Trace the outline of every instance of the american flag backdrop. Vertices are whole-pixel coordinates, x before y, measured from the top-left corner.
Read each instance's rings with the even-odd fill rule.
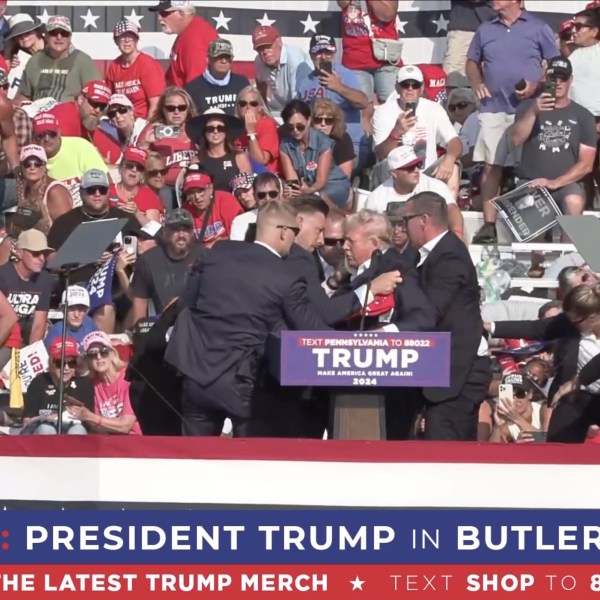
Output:
[[[220,35],[233,43],[236,53],[235,60],[242,62],[254,61],[254,55],[249,34],[258,24],[273,25],[278,28],[286,42],[306,48],[313,33],[326,33],[339,37],[340,31],[339,8],[334,0],[199,0],[195,3],[199,14],[216,28]],[[135,0],[32,0],[26,1],[9,0],[7,15],[25,11],[45,23],[53,13],[70,17],[74,31],[74,45],[98,60],[112,60],[117,54],[112,38],[112,30],[115,24],[124,17],[137,22],[142,28],[141,49],[159,59],[167,59],[174,37],[160,33],[155,14],[147,9],[157,1]],[[441,63],[444,51],[450,4],[449,0],[399,0],[399,27],[404,40],[404,61],[410,63]],[[556,30],[560,23],[585,7],[587,0],[566,0],[560,1],[526,0],[526,8],[541,16]]]

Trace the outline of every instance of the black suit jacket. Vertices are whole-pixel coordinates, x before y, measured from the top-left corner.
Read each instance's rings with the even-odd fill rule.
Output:
[[[551,399],[558,387],[576,375],[581,335],[579,331],[571,322],[565,314],[562,313],[554,317],[531,321],[504,321],[495,323],[494,337],[509,339],[526,339],[544,341],[557,340],[554,352],[555,377],[552,383],[547,397]],[[591,383],[594,379],[586,382]]]
[[[295,243],[285,261],[288,272],[296,277],[305,279],[307,286],[307,295],[311,303],[324,322],[331,325],[344,320],[361,309],[357,295],[350,291],[335,296],[329,297],[323,288],[319,279],[318,267],[315,259],[315,255],[308,252]]]
[[[290,329],[307,330],[327,330],[328,326],[317,316],[306,295],[306,281],[288,272],[284,260],[262,245],[236,241],[223,241],[213,247],[189,281],[194,290],[193,294],[184,294],[186,306],[178,317],[164,358],[182,374],[205,386],[209,385],[226,372],[237,368],[251,356],[259,361],[264,357],[267,335],[283,321]]]
[[[394,248],[389,248],[382,256],[375,266],[371,266],[349,283],[349,288],[354,290],[366,284],[371,280],[384,273],[397,270],[402,274],[403,281],[396,289],[394,293],[395,307],[390,323],[396,325],[399,331],[429,331],[435,328],[435,313],[433,307],[421,287],[416,269],[409,261],[410,257],[404,255]],[[366,318],[366,329],[381,326],[377,318]]]
[[[451,363],[450,388],[428,388],[423,390],[425,397],[432,402],[441,402],[458,396],[464,386],[478,351],[483,331],[483,326],[480,309],[480,293],[477,274],[468,250],[462,241],[453,232],[447,232],[438,242],[418,269],[422,287],[433,306],[436,314],[436,331],[451,333]]]

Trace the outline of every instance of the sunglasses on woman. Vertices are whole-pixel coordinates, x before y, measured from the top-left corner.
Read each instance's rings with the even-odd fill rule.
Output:
[[[125,169],[134,171],[139,172],[143,172],[145,168],[141,165],[137,163],[131,162],[125,162],[124,165]]]
[[[227,131],[227,127],[224,125],[217,125],[215,126],[206,126],[205,128],[205,132],[208,133],[224,133]]]
[[[22,167],[26,169],[34,167],[35,168],[41,168],[46,164],[42,161],[37,159],[32,159],[30,160],[26,160],[21,163]]]
[[[274,199],[278,197],[279,193],[278,191],[274,190],[268,190],[270,191],[266,191],[256,192],[255,196],[256,194],[257,199],[262,200],[267,198],[268,197],[270,199]]]
[[[110,109],[107,113],[107,114],[109,118],[113,118],[118,114],[123,115],[127,113],[130,109],[126,107],[118,107],[120,108]]]
[[[65,366],[72,369],[76,367],[77,365],[77,360],[74,358],[70,358],[65,360]],[[52,363],[55,368],[59,368],[61,367],[61,363],[60,359],[54,359],[53,358]]]
[[[86,357],[90,358],[91,359],[96,359],[99,357],[103,358],[107,358],[110,354],[110,349],[106,348],[101,348],[103,349],[95,349],[91,350],[86,353]]]
[[[469,104],[471,103],[462,101],[455,104],[449,104],[448,107],[449,112],[453,112],[458,109],[458,110],[462,110],[469,106]]]
[[[164,177],[168,174],[168,170],[169,169],[165,168],[164,169],[156,170],[151,170],[147,171],[147,176],[152,177],[157,177],[159,176]]]
[[[306,124],[302,123],[298,123],[292,124],[293,123],[290,123],[286,124],[287,128],[291,131],[297,130],[297,131],[301,132],[305,131],[306,127]]]
[[[239,107],[244,108],[248,106],[254,107],[255,108],[259,106],[259,102],[254,100],[250,101],[241,100],[237,103]]]
[[[334,122],[334,118],[329,116],[315,116],[313,119],[315,123],[323,124],[328,125],[332,125]]]
[[[577,22],[572,25],[572,29],[575,31],[579,31],[585,28],[591,28],[591,25],[585,23],[581,23]]]
[[[179,105],[165,105],[165,107],[164,107],[166,111],[171,113],[174,112],[184,112],[188,110],[188,106],[185,104],[181,104]]]
[[[402,89],[409,89],[416,90],[421,89],[422,85],[422,83],[417,81],[404,81],[399,84]]]

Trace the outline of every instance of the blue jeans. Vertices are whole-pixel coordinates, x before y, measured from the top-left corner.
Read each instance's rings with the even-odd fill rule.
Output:
[[[359,81],[361,90],[366,94],[371,102],[376,98],[383,104],[386,100],[395,89],[398,67],[393,65],[385,65],[373,70],[353,70]]]
[[[87,431],[83,425],[78,423],[63,423],[63,432],[69,435],[87,435]],[[47,422],[43,422],[37,427],[33,433],[33,435],[57,435],[58,431],[55,425]]]

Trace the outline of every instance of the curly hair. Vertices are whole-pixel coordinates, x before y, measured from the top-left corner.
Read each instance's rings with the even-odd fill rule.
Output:
[[[43,178],[41,184],[36,192],[32,197],[31,191],[26,181],[21,177],[17,178],[17,207],[29,208],[41,212],[42,218],[36,223],[35,228],[47,235],[51,225],[50,219],[44,200],[47,190],[53,179],[46,173]],[[11,234],[12,237],[17,237],[21,233],[19,226],[15,225]]]

